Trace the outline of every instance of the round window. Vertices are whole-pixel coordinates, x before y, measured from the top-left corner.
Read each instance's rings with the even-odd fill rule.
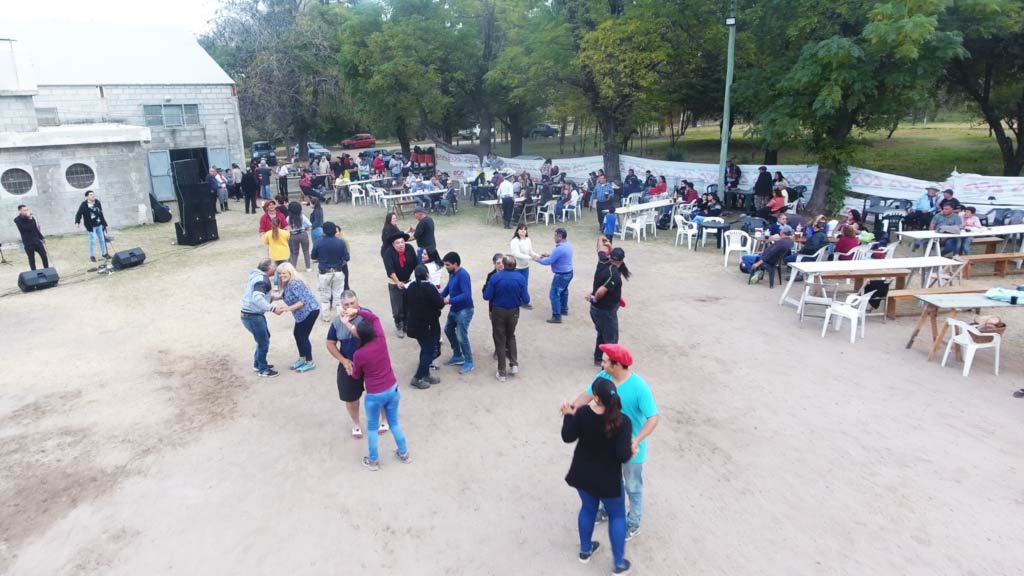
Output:
[[[71,165],[67,168],[65,173],[66,179],[71,186],[80,189],[85,189],[93,185],[95,181],[95,174],[91,167],[85,164],[80,163],[76,163]]]
[[[22,195],[27,193],[32,189],[33,183],[31,175],[25,170],[18,168],[12,168],[5,171],[0,176],[0,186],[7,192],[13,195]]]

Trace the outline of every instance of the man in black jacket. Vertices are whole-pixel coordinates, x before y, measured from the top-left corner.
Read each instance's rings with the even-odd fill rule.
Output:
[[[75,221],[76,228],[80,227],[83,221],[90,237],[89,248],[91,262],[96,262],[95,251],[94,253],[95,244],[99,244],[103,258],[110,259],[107,249],[105,235],[105,229],[107,225],[100,201],[95,198],[95,193],[90,190],[85,193],[85,200],[81,204],[76,214]]]
[[[256,214],[256,197],[260,190],[260,186],[259,181],[255,173],[249,167],[242,176],[241,181],[241,187],[245,202],[245,210],[246,214]]]
[[[41,256],[43,268],[49,267],[47,254],[45,248],[45,240],[35,219],[26,205],[18,205],[19,214],[14,220],[21,236],[24,249],[28,257],[31,270],[36,270],[36,252]]]
[[[760,166],[758,169],[758,175],[754,185],[754,191],[755,197],[761,199],[761,204],[767,203],[768,199],[770,199],[772,195],[773,186],[771,174],[767,170],[767,166]]]
[[[430,374],[430,363],[440,355],[440,344],[441,330],[439,320],[444,303],[436,287],[430,282],[428,270],[422,263],[415,268],[415,282],[410,283],[405,291],[406,319],[406,333],[418,341],[420,348],[420,353],[417,369],[409,385],[423,390],[434,384],[440,383],[440,379]]]
[[[387,242],[391,245],[391,249],[387,249],[382,253],[386,274],[390,281],[388,285],[390,302],[398,337],[404,339],[406,327],[406,318],[404,291],[418,263],[416,252],[411,245],[406,243],[409,238],[407,234],[399,231],[389,236]]]

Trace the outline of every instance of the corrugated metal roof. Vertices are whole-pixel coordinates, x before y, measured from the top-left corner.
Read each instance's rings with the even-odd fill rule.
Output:
[[[19,23],[15,25],[0,24],[0,37],[16,39],[23,50],[27,48],[37,85],[130,85],[235,84],[198,43],[191,32],[178,29],[112,25],[89,22],[76,27],[65,24]]]

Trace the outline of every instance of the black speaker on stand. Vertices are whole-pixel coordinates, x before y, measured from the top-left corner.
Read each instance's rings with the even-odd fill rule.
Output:
[[[172,167],[174,178],[175,191],[180,213],[180,222],[175,224],[177,244],[193,246],[219,239],[216,223],[216,208],[207,183],[198,177],[198,163],[192,159],[173,162]]]

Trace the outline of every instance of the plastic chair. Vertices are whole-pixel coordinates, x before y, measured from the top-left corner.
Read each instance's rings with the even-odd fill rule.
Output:
[[[720,217],[709,216],[704,218],[701,224],[710,223],[724,223],[724,219]],[[710,229],[706,227],[703,227],[701,237],[701,247],[706,246],[707,236]],[[720,233],[720,231],[715,228],[714,233]]]
[[[836,232],[839,223],[838,220],[831,220],[827,222],[826,235],[832,237]]]
[[[550,221],[555,218],[556,200],[550,200],[538,209],[535,223],[538,223],[542,215],[545,221],[545,225],[548,225]]]
[[[724,233],[724,244],[725,250],[724,267],[728,269],[728,264],[730,253],[734,251],[744,254],[752,254],[753,240],[750,235],[745,232],[737,230],[729,230]]]
[[[949,318],[947,320],[951,333],[941,364],[944,368],[946,364],[951,350],[954,345],[960,346],[963,356],[964,365],[963,372],[964,377],[968,376],[975,354],[980,349],[993,348],[995,353],[994,366],[994,374],[999,375],[999,360],[1001,337],[998,333],[990,333],[982,332],[975,327],[957,319]]]
[[[861,339],[865,336],[866,308],[875,290],[861,295],[855,294],[848,295],[845,302],[833,302],[826,310],[821,335],[824,339],[830,320],[834,319],[834,330],[839,331],[843,318],[850,319],[851,329],[850,339],[851,343],[855,343],[858,323],[860,324]]]
[[[647,213],[641,213],[633,218],[626,220],[621,229],[620,236],[621,239],[625,239],[626,233],[632,231],[639,244],[642,234],[645,240],[646,238],[646,225]]]
[[[621,206],[634,205],[641,204],[642,194],[638,193],[633,193],[624,198],[621,202]]]
[[[692,249],[692,242],[695,241],[698,231],[698,225],[694,222],[686,220],[683,215],[677,214],[674,219],[677,229],[675,243],[679,247],[681,238],[685,236],[687,240],[687,245],[688,249]]]
[[[571,214],[574,220],[578,221],[580,217],[580,209],[578,196],[574,192],[573,198],[575,199],[567,205],[563,207],[561,218],[563,222],[567,220],[567,216]]]
[[[366,195],[361,186],[354,184],[349,184],[349,192],[351,196],[353,207],[357,204],[357,199],[362,199],[365,206],[366,204]]]

